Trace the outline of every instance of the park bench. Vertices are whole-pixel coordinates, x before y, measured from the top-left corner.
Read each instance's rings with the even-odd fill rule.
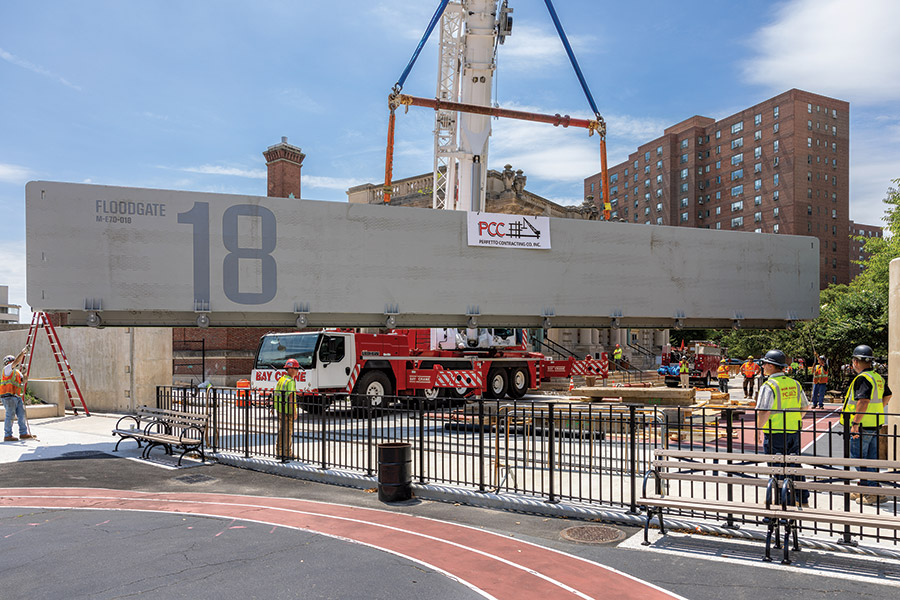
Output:
[[[844,542],[850,542],[851,528],[872,528],[900,530],[900,518],[893,514],[873,512],[850,501],[851,493],[876,493],[887,498],[900,498],[900,462],[890,461],[823,457],[657,449],[650,467],[644,477],[642,493],[636,504],[645,508],[647,515],[644,530],[644,545],[649,544],[648,530],[654,516],[658,517],[661,533],[665,535],[663,509],[726,515],[730,526],[735,516],[761,519],[767,526],[765,560],[770,561],[773,538],[776,548],[783,547],[783,564],[790,564],[790,550],[799,551],[797,532],[805,522],[844,527]],[[880,488],[860,486],[857,480],[861,478],[882,483]],[[802,489],[810,492],[811,505],[801,506],[800,501]],[[885,469],[877,473],[861,474],[856,468],[861,466]],[[656,483],[653,493],[647,493],[650,478]],[[794,480],[798,476],[805,476],[805,481]],[[780,530],[784,527],[783,545]]]
[[[205,460],[203,446],[208,420],[208,414],[189,413],[144,406],[137,408],[136,415],[126,415],[119,419],[112,433],[120,438],[113,451],[117,451],[122,441],[129,439],[136,441],[139,449],[146,442],[141,458],[148,458],[154,447],[163,447],[168,455],[173,455],[173,449],[182,450],[177,464],[180,466],[184,456],[192,452],[199,453],[201,460]]]

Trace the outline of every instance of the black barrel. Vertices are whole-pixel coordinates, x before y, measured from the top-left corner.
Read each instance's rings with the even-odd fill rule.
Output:
[[[378,471],[378,497],[381,502],[397,502],[410,500],[412,496],[411,483],[411,471],[412,449],[410,443],[386,443],[377,445]]]

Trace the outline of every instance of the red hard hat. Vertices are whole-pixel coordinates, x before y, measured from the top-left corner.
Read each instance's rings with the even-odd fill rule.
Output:
[[[284,367],[285,369],[292,368],[299,369],[300,367],[299,362],[295,359],[292,358],[287,360]]]

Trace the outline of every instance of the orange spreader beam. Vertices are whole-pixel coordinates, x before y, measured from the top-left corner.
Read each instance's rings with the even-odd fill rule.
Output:
[[[395,120],[395,109],[400,106],[417,106],[439,110],[461,112],[551,124],[555,126],[586,128],[591,136],[595,131],[599,134],[601,149],[601,184],[603,191],[604,208],[603,213],[606,220],[610,220],[609,185],[606,154],[605,123],[601,120],[593,120],[573,118],[567,115],[552,115],[455,102],[429,98],[416,97],[403,94],[392,94],[389,101],[391,112],[389,122],[384,191],[384,203],[390,202]]]

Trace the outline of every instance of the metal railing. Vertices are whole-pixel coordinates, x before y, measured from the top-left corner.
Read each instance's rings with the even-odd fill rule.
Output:
[[[641,482],[652,463],[654,449],[662,448],[760,454],[764,451],[754,409],[742,407],[708,408],[623,405],[582,405],[512,401],[472,400],[459,407],[461,400],[414,398],[385,398],[385,406],[365,406],[364,399],[351,396],[307,396],[294,407],[293,418],[278,419],[271,392],[230,388],[212,388],[203,392],[194,388],[158,387],[157,406],[211,415],[206,444],[207,450],[280,460],[296,460],[324,469],[342,469],[375,475],[378,444],[404,442],[411,443],[413,481],[462,486],[484,492],[503,492],[542,498],[549,502],[567,500],[623,507],[638,513]],[[840,410],[808,410],[801,435],[801,455],[825,457],[850,457],[850,432],[840,425]],[[815,491],[810,501],[813,507],[845,507],[848,512],[864,510],[842,493]],[[690,488],[676,490],[704,497],[732,499],[732,486],[694,487],[693,482],[680,483]],[[896,426],[876,431],[877,443],[893,457],[900,451],[900,436]],[[898,543],[897,531],[859,528],[852,534]],[[843,525],[803,524],[806,528],[847,538],[847,531]],[[759,491],[735,486],[736,501],[761,501]],[[864,508],[897,517],[897,500]],[[279,424],[290,428],[290,447],[287,451],[278,445]],[[897,461],[885,461],[884,469],[898,470]],[[707,513],[683,511],[690,516],[713,518]],[[827,471],[816,481],[828,483]]]

